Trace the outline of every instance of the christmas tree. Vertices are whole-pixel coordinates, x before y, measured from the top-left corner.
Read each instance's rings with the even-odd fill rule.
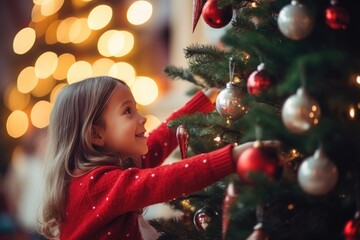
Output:
[[[193,0],[193,32],[200,17],[212,28],[221,28],[231,24],[217,46],[195,44],[185,48],[185,56],[188,61],[188,69],[169,65],[165,71],[172,78],[185,80],[195,84],[195,90],[212,87],[217,87],[221,89],[216,101],[216,110],[207,115],[197,114],[176,119],[170,123],[170,127],[181,129],[179,136],[181,151],[188,151],[188,155],[211,151],[226,145],[256,140],[254,147],[242,155],[237,161],[237,173],[199,192],[170,203],[185,213],[183,218],[176,222],[152,223],[166,234],[160,239],[318,239],[360,239],[360,191],[359,182],[360,160],[360,127],[359,120],[360,98],[360,16],[358,12],[360,5],[359,1],[343,0],[312,1],[282,0]],[[261,146],[261,141],[267,139],[279,139],[282,144],[278,149],[267,149]]]

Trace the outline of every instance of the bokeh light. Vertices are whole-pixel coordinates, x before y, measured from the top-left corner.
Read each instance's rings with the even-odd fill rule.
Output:
[[[136,74],[135,68],[131,65],[129,63],[123,62],[118,62],[114,64],[113,64],[111,68],[110,67],[109,75],[113,77],[124,81],[129,86],[131,86],[135,80]]]
[[[39,80],[35,73],[35,68],[31,66],[24,68],[19,74],[17,80],[17,87],[20,93],[28,93],[30,92],[36,87]]]
[[[92,68],[91,64],[85,61],[77,61],[69,68],[67,76],[67,80],[69,84],[77,82],[85,79],[92,76]]]
[[[7,132],[10,136],[14,138],[18,138],[25,134],[28,129],[29,125],[29,121],[27,116],[26,113],[20,110],[14,110],[8,117],[6,123],[6,128]]]
[[[62,80],[66,79],[69,68],[74,64],[76,60],[74,55],[69,53],[64,53],[58,57],[58,64],[57,68],[53,74],[53,77],[57,80]]]
[[[153,10],[152,4],[147,1],[143,1],[142,0],[138,1],[135,1],[128,9],[127,14],[127,18],[130,23],[134,25],[140,25],[145,23],[151,18]]]
[[[148,77],[144,76],[138,76],[132,86],[130,86],[135,99],[138,104],[144,105],[148,105],[154,102],[158,96],[158,87],[155,81],[152,79]]]
[[[26,27],[19,31],[14,38],[13,43],[13,50],[15,53],[20,55],[24,54],[30,50],[33,46],[36,38],[36,33],[34,29],[29,27]],[[26,39],[26,41],[23,40]]]
[[[52,75],[55,71],[57,67],[58,63],[58,58],[56,53],[49,51],[48,52],[42,53],[38,58],[35,63],[35,73],[38,78],[46,78]]]
[[[50,115],[52,109],[52,105],[51,103],[47,101],[41,100],[34,105],[31,111],[30,117],[32,125],[38,128],[43,128],[48,126],[49,125]]]
[[[99,5],[92,9],[88,16],[87,21],[88,27],[93,30],[98,30],[103,28],[110,22],[112,18],[113,12],[111,7],[107,5]]]
[[[147,132],[150,132],[156,128],[161,124],[161,122],[156,116],[149,114],[145,116],[147,120],[145,124],[145,128]]]
[[[132,49],[134,45],[134,39],[133,35],[129,32],[125,31],[112,30],[108,30],[101,35],[98,41],[97,47],[100,54],[105,57],[113,57],[111,56],[119,57],[123,56],[129,53]]]
[[[114,61],[108,58],[101,58],[97,60],[92,64],[93,74],[91,75],[96,76],[105,76],[109,75],[110,70],[114,63]]]
[[[12,85],[10,85],[5,89],[4,96],[4,102],[6,107],[11,111],[24,109],[29,103],[30,101],[30,94],[24,94],[18,91],[17,87]]]

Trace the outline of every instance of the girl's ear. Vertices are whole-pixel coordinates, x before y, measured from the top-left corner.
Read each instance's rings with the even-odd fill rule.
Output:
[[[99,126],[93,125],[91,129],[91,143],[97,146],[103,146],[104,144],[104,138],[102,136],[101,132],[101,128]]]

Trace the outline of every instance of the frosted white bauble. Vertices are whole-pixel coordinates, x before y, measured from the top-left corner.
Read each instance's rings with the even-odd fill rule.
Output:
[[[285,102],[282,108],[282,119],[284,124],[290,132],[296,133],[298,134],[303,133],[310,129],[314,125],[318,124],[321,113],[319,104],[315,100],[311,98],[303,88],[299,88],[296,93],[288,98]]]
[[[244,96],[244,93],[241,88],[240,88],[236,86],[232,83],[227,83],[225,88],[220,91],[216,99],[216,109],[220,115],[227,119],[232,120],[237,120],[244,115],[247,111],[247,107],[241,102]]]
[[[322,195],[326,194],[332,190],[337,183],[338,175],[338,171],[336,165],[330,160],[327,157],[321,148],[320,148],[315,151],[314,155],[309,157],[302,162],[299,168],[298,173],[298,181],[301,188],[307,193],[311,195]]]
[[[309,35],[312,31],[314,26],[314,18],[308,8],[296,0],[292,0],[291,3],[282,8],[279,13],[277,21],[279,29],[282,33],[284,35],[289,38],[293,40],[300,40],[304,38]]]

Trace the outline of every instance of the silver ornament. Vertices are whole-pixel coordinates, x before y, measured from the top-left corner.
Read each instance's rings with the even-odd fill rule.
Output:
[[[300,40],[304,38],[309,35],[312,31],[314,26],[314,18],[310,12],[307,7],[300,3],[296,0],[292,0],[291,3],[282,8],[279,13],[277,21],[280,31],[287,37],[293,40]]]
[[[298,181],[302,189],[307,193],[311,195],[322,195],[326,194],[332,190],[337,183],[338,175],[338,171],[336,166],[333,162],[328,159],[323,150],[320,148],[315,151],[314,155],[309,157],[302,162],[299,168],[298,173]]]
[[[241,101],[244,95],[244,92],[238,87],[233,84],[234,83],[229,82],[223,90],[221,90],[216,99],[216,109],[219,113],[222,116],[227,119],[232,120],[236,120],[243,116],[247,111],[247,107],[243,104],[242,105]]]
[[[310,129],[314,125],[318,124],[321,113],[319,104],[315,100],[311,98],[303,88],[299,88],[296,93],[288,98],[285,102],[282,108],[282,118],[283,122],[289,131],[299,134],[304,132]]]

